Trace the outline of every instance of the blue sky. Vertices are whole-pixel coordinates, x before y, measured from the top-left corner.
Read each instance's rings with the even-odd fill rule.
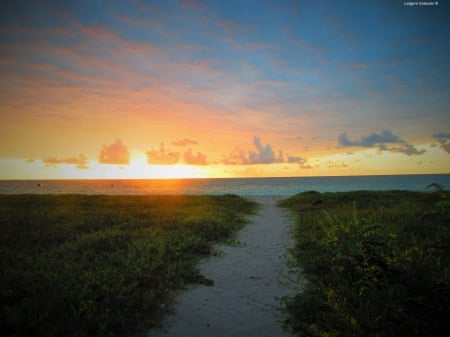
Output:
[[[105,144],[114,145],[118,139],[136,159],[151,151],[176,151],[169,144],[181,138],[196,141],[181,152],[198,154],[202,165],[224,166],[223,175],[240,175],[244,173],[300,175],[327,174],[327,163],[335,155],[347,170],[330,170],[328,174],[341,174],[411,172],[446,172],[450,166],[447,148],[450,120],[449,106],[450,50],[447,33],[450,29],[450,5],[443,0],[427,6],[409,5],[405,1],[103,1],[14,1],[3,7],[0,17],[0,87],[1,113],[0,159],[39,161],[45,166],[45,158],[56,158],[53,170],[65,163],[73,165],[74,157],[101,164],[99,152]],[[274,161],[260,159],[250,171],[226,165],[240,153],[249,154],[266,147],[272,148]],[[352,165],[357,155],[350,152],[373,150],[387,163],[396,162],[383,172],[380,164],[367,160],[365,164]],[[383,143],[383,137],[389,132],[399,141]],[[289,156],[303,159],[295,164],[288,161]],[[366,147],[365,139],[380,139]],[[7,178],[12,164],[1,173]],[[286,158],[281,161],[276,151],[282,151]],[[248,160],[241,160],[240,165],[249,165]],[[267,166],[278,163],[279,169]]]

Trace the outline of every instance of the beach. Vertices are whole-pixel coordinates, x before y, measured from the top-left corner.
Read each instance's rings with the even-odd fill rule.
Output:
[[[282,197],[272,196],[255,196],[248,198],[262,205],[258,213],[250,218],[250,222],[237,235],[235,245],[220,245],[216,247],[222,254],[204,260],[200,266],[201,273],[215,282],[212,286],[198,285],[183,293],[175,300],[174,313],[163,323],[163,327],[149,332],[148,337],[171,336],[200,336],[233,336],[238,337],[293,336],[282,328],[282,315],[280,311],[280,301],[283,296],[291,294],[303,284],[297,279],[298,271],[287,266],[287,249],[291,240],[289,236],[290,221],[285,211],[276,207],[276,203]]]

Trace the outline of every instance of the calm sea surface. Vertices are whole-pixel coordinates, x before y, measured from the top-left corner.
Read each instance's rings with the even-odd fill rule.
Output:
[[[164,180],[24,180],[9,181],[0,179],[0,194],[22,194],[26,193],[41,194],[111,194],[122,195],[163,194],[225,194],[229,193],[247,196],[252,195],[293,195],[300,192],[314,190],[321,192],[327,192],[361,190],[400,190],[425,191],[430,183],[437,182],[450,189],[450,174],[442,175],[411,175],[377,176],[324,177],[278,178],[238,178],[216,179],[186,179]]]

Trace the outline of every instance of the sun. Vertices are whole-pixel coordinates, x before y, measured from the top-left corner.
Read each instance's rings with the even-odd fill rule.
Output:
[[[137,159],[131,161],[130,164],[123,168],[124,172],[122,173],[130,179],[176,179],[199,178],[207,178],[209,175],[206,168],[197,166],[183,164],[167,165],[155,165],[149,164],[144,160],[136,158]]]
[[[175,179],[198,178],[204,178],[208,175],[200,168],[193,166],[181,164],[177,164],[175,165],[154,165],[149,167],[151,178],[158,179]]]

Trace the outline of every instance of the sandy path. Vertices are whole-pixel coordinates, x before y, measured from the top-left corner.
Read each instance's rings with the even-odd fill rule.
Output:
[[[203,337],[210,336],[214,337],[227,336],[240,337],[293,336],[281,327],[280,299],[285,295],[293,292],[293,281],[298,273],[294,270],[289,270],[285,263],[287,247],[290,241],[288,234],[289,228],[288,220],[282,210],[274,206],[279,198],[272,196],[249,197],[249,198],[263,205],[258,214],[252,217],[251,222],[236,235],[240,245],[234,247],[221,245],[216,248],[225,252],[224,255],[210,258],[204,261],[200,267],[205,276],[214,280],[214,286],[199,285],[183,293],[177,298],[175,306],[175,315],[169,316],[162,329],[151,331],[148,336],[153,337],[164,336]]]

